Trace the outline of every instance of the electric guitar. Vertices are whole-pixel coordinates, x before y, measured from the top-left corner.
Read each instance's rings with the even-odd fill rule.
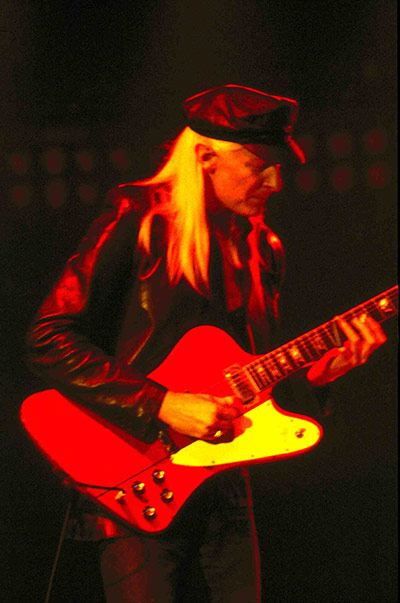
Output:
[[[232,433],[211,442],[190,438],[166,428],[161,430],[158,438],[152,445],[142,442],[74,401],[68,399],[55,390],[49,390],[32,395],[23,402],[20,413],[21,420],[31,438],[61,476],[64,481],[100,505],[106,513],[130,526],[147,533],[157,533],[166,529],[195,490],[208,479],[218,473],[236,466],[274,461],[305,452],[315,446],[322,438],[322,428],[314,419],[282,410],[271,397],[272,386],[292,373],[320,358],[326,351],[340,345],[344,339],[335,318],[265,355],[254,356],[244,351],[223,330],[210,326],[196,327],[186,333],[159,367],[147,376],[174,391],[204,393],[217,396],[236,395],[243,401],[246,412],[235,420]],[[345,320],[368,313],[380,323],[398,312],[398,290],[396,286],[343,314]]]

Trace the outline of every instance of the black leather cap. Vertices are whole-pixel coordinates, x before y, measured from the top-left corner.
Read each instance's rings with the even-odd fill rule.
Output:
[[[265,146],[278,147],[296,157],[302,163],[306,162],[304,153],[297,143],[292,139],[291,132],[298,113],[298,104],[295,100],[269,95],[253,89],[235,85],[227,85],[211,89],[186,99],[183,104],[187,125],[193,130],[202,135],[211,138],[239,143],[258,155],[265,155]]]

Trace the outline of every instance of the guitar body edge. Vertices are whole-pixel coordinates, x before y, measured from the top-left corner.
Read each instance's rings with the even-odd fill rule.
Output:
[[[322,436],[322,429],[317,422],[309,418],[282,411],[271,398],[269,391],[249,405],[245,414],[234,421],[234,431],[229,439],[222,439],[212,443],[189,438],[168,429],[177,451],[170,455],[161,440],[146,445],[54,390],[48,390],[31,396],[24,401],[20,414],[23,425],[35,443],[50,462],[78,490],[96,501],[119,520],[146,533],[158,533],[166,529],[195,490],[216,473],[243,465],[274,461],[305,452],[317,444]],[[242,350],[226,333],[216,327],[204,326],[192,329],[178,342],[163,363],[148,376],[173,391],[184,391],[222,396],[233,395],[228,383],[223,376],[224,369],[235,363],[243,365],[256,357]],[[156,470],[163,472],[164,480],[156,479],[152,473]],[[143,484],[142,491],[137,490],[136,483]],[[95,488],[78,484],[89,484],[105,488]]]

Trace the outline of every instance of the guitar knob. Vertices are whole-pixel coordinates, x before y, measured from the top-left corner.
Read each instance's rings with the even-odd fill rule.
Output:
[[[155,469],[152,474],[153,480],[157,483],[162,483],[165,479],[165,471]]]
[[[146,519],[150,521],[154,519],[157,515],[156,509],[154,507],[148,506],[143,510],[143,514]]]
[[[160,496],[161,496],[162,501],[165,503],[169,503],[173,500],[174,496],[174,494],[171,490],[165,489],[163,489]]]
[[[119,490],[115,497],[115,501],[119,502],[121,504],[125,502],[124,497],[125,499],[126,494],[125,491],[121,490]]]
[[[145,484],[144,482],[136,481],[132,484],[132,490],[136,495],[141,496],[144,494],[145,490]]]

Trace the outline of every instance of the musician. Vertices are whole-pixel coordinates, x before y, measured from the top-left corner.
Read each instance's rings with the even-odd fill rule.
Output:
[[[108,196],[106,209],[94,223],[38,313],[28,337],[30,364],[50,385],[118,425],[127,427],[140,441],[153,442],[163,423],[186,435],[218,443],[244,408],[235,395],[220,398],[201,393],[174,392],[146,377],[190,328],[200,325],[216,325],[228,333],[248,352],[265,353],[274,345],[278,323],[278,301],[284,266],[283,250],[279,239],[264,222],[264,210],[270,196],[282,188],[281,165],[305,161],[303,152],[291,135],[297,116],[297,102],[239,86],[221,86],[185,100],[186,127],[176,139],[159,171],[152,178],[116,188]],[[256,602],[260,600],[258,557],[247,472],[234,469],[210,480],[195,494],[170,531],[156,537],[141,535],[102,516],[97,508],[86,513],[84,535],[75,523],[76,536],[103,540],[101,566],[107,602],[188,601]],[[305,378],[311,386],[319,389],[367,360],[371,353],[386,340],[380,326],[366,315],[349,323],[338,321],[348,340],[310,366]]]

